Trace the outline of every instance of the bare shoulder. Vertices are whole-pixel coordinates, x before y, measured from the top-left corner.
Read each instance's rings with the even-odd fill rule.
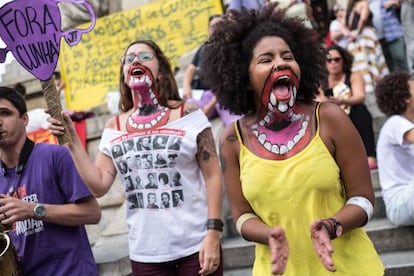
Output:
[[[349,120],[349,116],[345,113],[343,109],[336,104],[328,102],[325,102],[320,104],[319,111],[319,117],[321,122],[327,122],[331,123],[336,124],[340,121],[345,120]]]
[[[117,129],[117,120],[118,120],[120,115],[118,115],[111,117],[106,123],[105,128],[116,129]]]
[[[226,152],[228,153],[238,151],[239,149],[239,143],[237,134],[235,128],[234,124],[230,124],[224,128],[220,136],[220,151],[222,154]]]

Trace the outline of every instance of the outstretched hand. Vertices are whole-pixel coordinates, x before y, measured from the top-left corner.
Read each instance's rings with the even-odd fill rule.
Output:
[[[282,275],[285,271],[289,253],[288,242],[283,228],[279,227],[274,227],[271,231],[268,238],[271,256],[272,270],[272,275]]]
[[[318,219],[312,223],[310,227],[311,237],[314,248],[322,263],[327,270],[332,272],[336,271],[333,261],[332,256],[333,252],[334,252],[329,234],[327,230],[323,225],[322,219]]]

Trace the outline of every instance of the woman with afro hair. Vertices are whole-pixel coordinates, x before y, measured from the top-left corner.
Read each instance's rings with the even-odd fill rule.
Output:
[[[377,144],[378,169],[380,183],[388,219],[393,223],[397,225],[414,225],[414,78],[407,73],[403,72],[396,72],[384,77],[377,85],[375,92],[378,108],[389,117],[381,129]]]
[[[265,276],[274,274],[295,275],[331,275],[334,270],[340,275],[383,275],[384,268],[373,245],[362,226],[366,224],[372,214],[374,197],[364,146],[358,133],[347,115],[338,105],[330,103],[317,104],[314,99],[327,79],[325,63],[326,53],[300,19],[285,17],[285,10],[270,5],[260,11],[235,11],[231,20],[220,21],[206,48],[203,66],[205,80],[213,90],[222,106],[243,117],[224,129],[220,142],[221,166],[233,218],[242,237],[256,243],[255,259],[253,267],[253,275]]]

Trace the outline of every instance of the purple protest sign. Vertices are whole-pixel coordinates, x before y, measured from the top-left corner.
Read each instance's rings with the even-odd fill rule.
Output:
[[[7,52],[11,51],[16,59],[27,71],[31,72],[34,76],[43,81],[49,80],[52,76],[56,68],[60,51],[60,41],[63,36],[68,45],[73,46],[79,42],[83,34],[91,31],[95,25],[96,17],[92,5],[84,0],[16,0],[6,4],[0,8],[0,36],[6,45],[6,48],[0,49],[0,64],[5,61]],[[73,29],[66,31],[61,31],[61,17],[57,2],[69,2],[82,5],[88,10],[91,18],[91,25],[85,30]]]

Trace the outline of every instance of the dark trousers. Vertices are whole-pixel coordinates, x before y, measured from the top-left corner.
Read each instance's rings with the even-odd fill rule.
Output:
[[[187,257],[182,258],[172,261],[161,263],[146,263],[136,262],[131,260],[132,274],[135,276],[199,276],[200,265],[199,260],[199,253],[195,253]],[[219,267],[217,269],[211,276],[222,276],[223,272],[222,255]]]
[[[358,104],[353,106],[352,105],[349,116],[351,120],[357,129],[363,141],[367,154],[367,156],[372,157],[376,157],[376,147],[374,134],[373,127],[373,120],[371,115],[367,107],[363,104]]]

